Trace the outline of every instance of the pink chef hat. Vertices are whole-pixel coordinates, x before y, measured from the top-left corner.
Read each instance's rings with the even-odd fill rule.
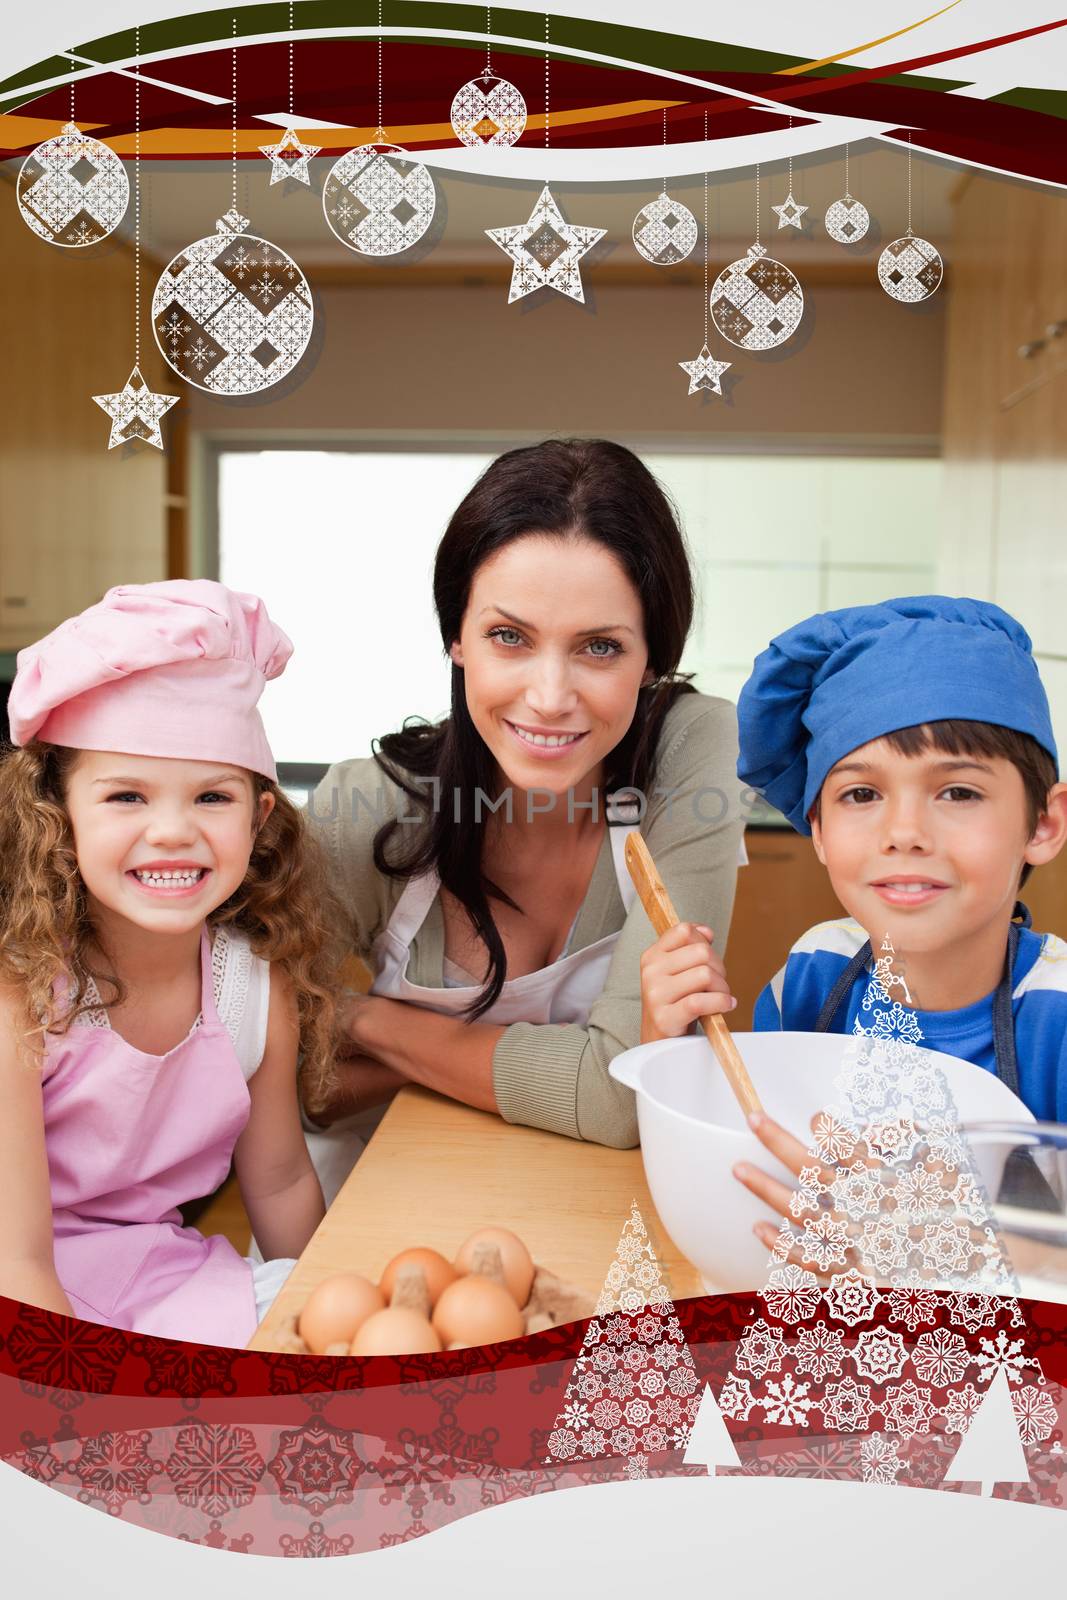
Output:
[[[261,599],[207,580],[176,580],[111,588],[100,601],[19,653],[8,707],[12,742],[21,746],[36,738],[62,746],[131,754],[232,763],[276,780],[276,769],[257,706],[266,681],[279,676],[292,652],[291,640],[271,620]]]

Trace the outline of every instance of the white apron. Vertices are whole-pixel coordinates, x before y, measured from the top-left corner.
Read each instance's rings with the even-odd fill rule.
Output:
[[[618,934],[618,930],[542,969],[506,981],[496,1001],[477,1019],[488,1024],[505,1025],[517,1022],[586,1025],[593,1005],[603,991]],[[439,877],[433,871],[408,880],[385,929],[375,943],[372,954],[375,977],[369,993],[404,1001],[445,1015],[465,1012],[482,992],[482,986],[434,988],[413,984],[407,977],[411,944],[440,889]],[[308,1148],[328,1205],[332,1202],[388,1107],[378,1106],[342,1119],[321,1131],[305,1123]],[[608,800],[606,810],[616,879],[625,911],[628,915],[636,893],[624,859],[625,840],[638,826],[636,803]]]

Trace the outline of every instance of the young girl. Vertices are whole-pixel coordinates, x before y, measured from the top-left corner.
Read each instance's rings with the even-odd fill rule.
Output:
[[[280,791],[257,705],[266,681],[280,674],[293,648],[258,599],[203,580],[121,587],[20,654],[8,709],[15,748],[0,761],[0,1294],[137,1332],[225,1345],[243,1345],[323,1215],[323,1200],[300,1129],[296,1092],[297,1044],[312,1080],[328,1076],[333,1028],[328,901],[315,852],[298,814]],[[233,1158],[263,1264],[252,1266],[225,1240],[183,1226],[178,1206],[215,1190]]]

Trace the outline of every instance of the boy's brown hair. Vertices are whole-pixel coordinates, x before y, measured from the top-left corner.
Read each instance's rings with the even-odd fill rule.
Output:
[[[1058,780],[1056,765],[1051,755],[1032,736],[1000,725],[961,719],[946,719],[899,729],[882,736],[890,748],[907,757],[918,756],[931,749],[951,755],[1006,759],[1017,769],[1023,782],[1028,834],[1032,834],[1047,805],[1048,794]],[[821,795],[813,806],[810,815],[819,820]],[[1020,882],[1025,882],[1032,869],[1026,864]]]

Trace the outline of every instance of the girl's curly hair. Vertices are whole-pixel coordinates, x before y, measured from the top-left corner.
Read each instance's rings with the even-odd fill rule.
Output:
[[[116,973],[100,969],[85,887],[80,874],[65,799],[66,780],[79,752],[36,741],[0,755],[0,978],[23,994],[28,1036],[63,1032],[92,1005],[87,980],[92,977],[106,1005],[121,1001],[125,990]],[[337,979],[342,957],[339,908],[329,887],[322,851],[298,811],[274,782],[251,773],[255,798],[269,791],[275,806],[256,835],[245,878],[235,893],[208,917],[209,926],[236,927],[248,935],[254,954],[281,965],[292,981],[298,1012],[305,1093],[318,1104],[332,1077]],[[65,1000],[57,1000],[57,980],[66,979]]]

